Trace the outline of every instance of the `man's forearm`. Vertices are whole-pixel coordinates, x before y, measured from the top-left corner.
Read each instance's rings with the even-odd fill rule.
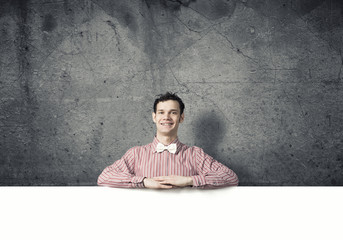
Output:
[[[120,188],[142,188],[144,187],[143,182],[143,177],[139,177],[126,173],[122,173],[116,172],[113,168],[109,167],[107,167],[100,175],[98,178],[97,184],[100,186],[104,186]]]

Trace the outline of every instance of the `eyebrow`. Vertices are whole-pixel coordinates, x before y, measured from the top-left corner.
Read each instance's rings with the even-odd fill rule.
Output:
[[[177,109],[171,109],[168,111],[180,111]],[[157,109],[157,111],[166,111],[163,109]]]

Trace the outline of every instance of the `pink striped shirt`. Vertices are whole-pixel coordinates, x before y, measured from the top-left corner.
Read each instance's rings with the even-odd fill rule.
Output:
[[[166,150],[159,153],[156,151],[156,147],[159,142],[155,136],[153,143],[143,146],[137,146],[129,149],[121,159],[116,161],[111,165],[105,168],[98,178],[98,185],[111,187],[134,188],[144,188],[143,181],[145,177],[150,178],[160,176],[178,175],[181,176],[191,176],[193,180],[193,187],[203,187],[201,188],[215,187],[234,186],[238,185],[238,177],[232,170],[215,160],[204,152],[200,147],[189,147],[182,143],[176,138],[172,143],[177,143],[177,149],[175,155]]]

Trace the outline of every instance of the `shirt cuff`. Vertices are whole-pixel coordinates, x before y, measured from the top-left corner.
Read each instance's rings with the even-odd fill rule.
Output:
[[[140,177],[136,176],[138,177],[133,177],[132,180],[132,187],[139,188],[144,188],[144,186],[143,181],[145,177]]]
[[[206,185],[205,178],[204,176],[198,175],[194,175],[196,176],[191,176],[193,180],[193,187],[201,187],[205,185]]]

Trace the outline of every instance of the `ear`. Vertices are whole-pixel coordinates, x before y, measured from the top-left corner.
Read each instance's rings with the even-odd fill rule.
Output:
[[[152,113],[152,118],[154,123],[156,123],[156,115],[153,111]]]
[[[184,120],[184,113],[182,113],[180,117],[179,123],[180,122],[181,124]]]

